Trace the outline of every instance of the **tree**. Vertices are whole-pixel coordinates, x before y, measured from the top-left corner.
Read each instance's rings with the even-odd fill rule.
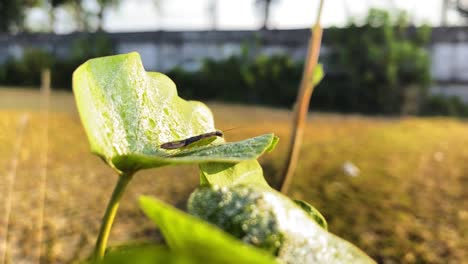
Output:
[[[46,5],[46,7],[49,17],[49,28],[51,33],[55,32],[54,31],[55,21],[55,11],[57,8],[62,6],[71,1],[72,0],[46,0],[44,4]]]
[[[99,9],[97,15],[98,21],[98,25],[97,30],[99,31],[103,31],[103,19],[105,11],[110,7],[114,7],[118,5],[120,2],[120,0],[97,0],[98,6],[99,4]]]
[[[98,31],[103,31],[103,18],[106,11],[109,7],[113,7],[117,6],[120,2],[120,0],[96,0],[98,7],[97,13],[86,10],[83,5],[84,0],[46,0],[49,9],[50,27],[52,32],[54,27],[55,21],[55,10],[62,7],[68,10],[72,15],[78,31],[89,31],[95,29]],[[91,17],[95,17],[97,21],[96,27],[93,27],[89,22]]]
[[[90,18],[91,13],[86,10],[83,5],[83,0],[69,0],[71,1],[66,1],[66,5],[64,5],[68,8],[72,15],[76,24],[76,30],[80,32],[85,32],[90,31],[89,16]]]
[[[430,27],[424,26],[416,28],[414,33],[408,34],[409,26],[409,18],[404,12],[392,15],[387,11],[371,9],[363,25],[352,24],[345,29],[333,28],[329,30],[328,35],[330,42],[329,46],[333,53],[329,59],[329,67],[335,69],[335,83],[328,83],[327,89],[319,90],[315,95],[319,105],[326,101],[332,102],[340,107],[339,111],[351,111],[364,113],[401,114],[417,114],[422,108],[422,104],[426,97],[431,82],[429,54],[426,49],[430,38]]]
[[[22,9],[21,1],[17,0],[0,0],[0,32],[4,33],[13,31],[18,28],[22,26],[24,16],[24,12]]]
[[[278,2],[277,0],[256,0],[255,4],[258,6],[261,11],[262,15],[262,25],[261,29],[268,29],[268,26],[270,17],[270,13],[272,4]]]
[[[451,0],[442,0],[441,17],[441,24],[442,26],[446,26],[447,24],[447,15],[449,7],[449,1]]]
[[[465,18],[468,18],[468,1],[456,0],[456,9],[459,14]]]
[[[79,31],[87,31],[90,27],[88,21],[90,14],[87,10],[84,9],[83,4],[84,0],[45,0],[49,15],[50,31],[53,32],[55,23],[55,12],[57,8],[63,8],[67,10],[71,15],[73,19],[76,24],[76,29]]]
[[[20,32],[24,30],[24,23],[25,13],[28,8],[35,6],[39,4],[39,0],[0,0],[0,33],[5,33]]]
[[[210,0],[208,4],[207,10],[209,18],[210,18],[210,24],[213,30],[216,30],[218,26],[218,0]]]
[[[442,0],[442,6],[441,11],[442,9],[441,24],[443,25],[447,25],[447,14],[449,10],[455,10],[461,17],[465,18],[465,22],[467,21],[468,17],[468,1],[466,0]]]
[[[346,0],[342,0],[342,4],[345,12],[346,18],[349,21],[352,16],[352,13],[349,5],[347,1]]]
[[[152,0],[154,6],[157,12],[158,18],[159,16],[159,21],[156,23],[159,23],[160,28],[162,28],[162,24],[164,12],[163,7],[164,0]]]

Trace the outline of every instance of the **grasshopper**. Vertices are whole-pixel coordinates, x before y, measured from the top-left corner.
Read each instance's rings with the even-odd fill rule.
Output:
[[[217,130],[215,131],[201,134],[184,139],[176,141],[173,141],[161,144],[160,147],[161,148],[170,150],[175,149],[186,147],[192,144],[200,141],[204,139],[213,139],[207,143],[210,143],[216,139],[216,137],[222,137],[224,136],[223,132]]]

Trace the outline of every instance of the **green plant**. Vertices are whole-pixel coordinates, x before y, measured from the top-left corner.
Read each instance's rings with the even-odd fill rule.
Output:
[[[79,65],[92,58],[107,56],[113,54],[114,47],[108,36],[98,33],[94,34],[90,34],[79,37],[72,42],[70,46],[70,56],[62,59],[56,59],[56,62],[52,68],[52,77],[53,87],[65,89],[70,89],[72,81],[71,78],[73,72]]]
[[[108,261],[116,254],[130,255],[137,251],[148,254],[143,247],[125,248],[109,254],[109,258],[105,257],[107,241],[120,199],[127,185],[138,170],[178,164],[200,164],[200,188],[191,199],[190,206],[193,213],[203,217],[203,212],[217,212],[215,224],[221,227],[236,225],[234,229],[227,228],[223,231],[200,219],[182,212],[153,198],[144,197],[140,199],[141,206],[147,215],[159,226],[169,249],[162,247],[156,250],[162,254],[149,254],[148,258],[167,258],[167,262],[178,261],[185,263],[276,263],[275,257],[287,263],[307,263],[311,260],[323,263],[374,263],[371,259],[355,247],[327,232],[324,228],[323,217],[312,207],[303,202],[299,205],[270,188],[264,179],[262,169],[256,160],[261,154],[274,148],[277,139],[272,133],[233,143],[225,143],[220,137],[208,145],[172,150],[161,149],[160,144],[215,130],[213,118],[209,109],[201,103],[184,100],[178,97],[174,83],[163,74],[144,71],[138,54],[133,53],[90,60],[79,67],[73,75],[73,87],[79,112],[93,152],[99,156],[119,174],[119,179],[105,213],[93,256],[94,261]],[[231,205],[245,213],[241,220],[229,214]],[[243,243],[239,239],[254,245],[268,245],[269,253]],[[252,219],[256,219],[266,224],[250,225]],[[207,190],[208,195],[197,196],[197,192],[202,193]],[[265,237],[264,243],[257,239]],[[235,199],[224,200],[227,196]]]
[[[52,79],[52,86],[57,89],[70,89],[72,81],[71,78],[73,71],[81,64],[90,58],[106,56],[112,54],[114,49],[113,45],[109,38],[105,35],[99,34],[90,34],[79,37],[72,41],[69,47],[70,50],[69,57],[63,58],[57,56],[52,52],[47,51],[37,48],[30,48],[26,49],[20,58],[10,58],[4,64],[0,66],[0,83],[8,85],[23,86],[40,86],[41,76],[42,69],[47,68],[51,69]]]
[[[431,30],[429,26],[410,27],[405,13],[393,16],[387,11],[372,9],[364,22],[351,24],[344,28],[332,28],[325,31],[327,46],[331,52],[323,57],[325,68],[330,69],[319,86],[324,88],[313,93],[314,103],[311,108],[320,110],[346,112],[359,112],[369,114],[420,114],[423,110],[431,82],[429,54],[427,50]],[[187,72],[180,69],[172,70],[166,73],[181,86],[181,91],[190,97],[217,100],[290,107],[294,102],[304,63],[296,62],[284,54],[269,56],[260,55],[253,57],[254,52],[244,53],[221,60],[206,59],[199,71]]]
[[[180,86],[181,92],[191,98],[200,98],[208,100],[221,100],[231,102],[247,102],[253,104],[261,104],[288,107],[293,103],[296,93],[297,86],[299,82],[303,65],[294,61],[285,54],[281,54],[270,56],[263,55],[252,58],[248,51],[240,55],[235,55],[223,60],[216,60],[208,59],[204,60],[200,70],[193,72],[188,72],[178,68],[171,70],[167,73]]]
[[[430,28],[426,26],[409,31],[407,15],[402,12],[394,17],[384,10],[371,9],[363,25],[352,24],[344,29],[330,29],[329,33],[330,39],[329,44],[335,53],[329,58],[330,66],[335,69],[336,73],[343,80],[335,85],[343,88],[334,93],[334,97],[343,97],[347,100],[342,102],[344,110],[368,113],[398,114],[403,113],[417,114],[421,109],[431,80],[430,71],[430,60],[426,48],[430,34]],[[316,97],[325,96],[331,91],[319,91]]]
[[[427,115],[434,116],[438,115],[445,116],[451,116],[468,117],[468,105],[462,101],[459,97],[453,96],[450,97],[438,95],[434,95],[429,97],[425,103],[423,111],[423,115]]]
[[[17,59],[11,58],[4,63],[3,67],[3,74],[0,74],[0,81],[8,85],[16,85],[31,86],[40,84],[41,77],[41,71],[45,68],[49,68],[53,66],[56,60],[50,53],[39,49],[25,49],[24,53],[21,59]]]

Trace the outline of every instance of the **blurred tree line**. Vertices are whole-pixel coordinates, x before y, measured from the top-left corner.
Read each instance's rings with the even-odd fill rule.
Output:
[[[409,28],[407,16],[403,13],[393,17],[384,11],[371,10],[364,22],[351,24],[345,28],[336,28],[327,30],[327,45],[333,53],[324,58],[326,76],[315,91],[312,100],[312,109],[326,111],[351,112],[388,115],[413,114],[468,116],[468,106],[456,97],[450,98],[429,95],[429,88],[431,84],[430,61],[427,47],[431,32],[429,27]],[[302,72],[302,63],[294,61],[286,55],[256,56],[256,47],[245,46],[242,53],[223,60],[207,59],[203,61],[201,68],[195,71],[186,71],[180,68],[173,69],[167,73],[175,82],[181,95],[189,99],[212,100],[269,105],[279,107],[291,107],[295,99]],[[7,85],[38,86],[40,82],[40,70],[45,67],[51,68],[53,87],[71,88],[71,79],[74,69],[89,58],[115,54],[112,42],[106,34],[95,33],[84,35],[73,43],[69,58],[61,59],[46,51],[35,49],[26,50],[22,59],[9,58],[0,68],[0,84]]]
[[[93,3],[98,8],[89,8],[90,4],[86,5],[84,0],[0,0],[0,33],[18,33],[32,31],[43,31],[54,32],[54,28],[56,23],[56,13],[59,8],[65,11],[71,16],[74,25],[75,31],[82,32],[87,32],[104,31],[104,18],[105,14],[109,9],[118,7],[125,0],[98,0],[88,1]],[[27,12],[34,8],[41,9],[47,12],[48,16],[48,24],[47,28],[28,28],[25,22]],[[280,0],[255,0],[254,4],[258,9],[261,20],[261,29],[269,29],[271,7]],[[209,0],[206,8],[208,12],[213,29],[217,29],[218,19],[218,5],[219,0]],[[161,11],[164,0],[151,0],[159,11]]]
[[[71,16],[75,25],[76,31],[84,32],[85,31],[102,31],[103,27],[103,20],[104,14],[109,8],[117,6],[122,0],[95,0],[97,6],[97,10],[90,10],[85,7],[84,0],[0,0],[0,33],[17,33],[30,31],[31,29],[26,27],[25,20],[27,12],[33,8],[37,8],[45,10],[49,16],[48,23],[48,27],[41,30],[46,31],[53,32],[55,23],[55,14],[57,9],[61,8],[67,11]],[[97,21],[94,23],[91,21]]]
[[[0,33],[7,33],[11,32],[24,31],[24,27],[25,13],[26,9],[33,7],[38,4],[38,1],[29,0],[31,1],[23,0],[0,0]]]
[[[417,28],[410,27],[407,14],[402,12],[394,16],[383,10],[371,9],[366,19],[360,23],[352,23],[345,28],[333,28],[327,30],[327,45],[333,53],[324,58],[326,76],[316,89],[313,95],[311,106],[315,110],[362,113],[369,114],[402,115],[406,114],[468,116],[468,107],[457,97],[430,96],[429,89],[431,84],[430,59],[427,49],[432,28],[425,26]],[[188,72],[181,69],[174,69],[168,73],[178,86],[181,94],[196,99],[244,102],[284,107],[290,107],[294,102],[302,72],[303,65],[284,55],[266,56],[252,56],[246,47],[241,55],[222,60],[205,60],[200,70],[193,72]]]
[[[12,57],[6,60],[0,67],[0,84],[4,85],[19,86],[32,86],[39,87],[41,72],[45,67],[51,69],[52,75],[52,85],[54,88],[71,90],[72,76],[73,71],[81,64],[91,58],[106,56],[114,54],[114,47],[112,42],[108,36],[104,34],[97,33],[95,34],[86,34],[72,42],[68,57],[64,58],[60,58],[52,52],[41,49],[33,48],[25,49],[21,58],[16,58]]]
[[[334,52],[328,60],[328,65],[334,72],[335,76],[330,76],[331,81],[338,90],[334,91],[328,87],[319,92],[325,105],[339,105],[343,111],[356,110],[363,113],[404,114],[416,114],[420,111],[428,92],[431,83],[430,66],[430,59],[426,47],[429,43],[431,30],[427,25],[410,31],[408,27],[409,23],[406,13],[402,12],[392,17],[388,12],[372,9],[363,25],[351,24],[344,30],[335,28],[329,31],[329,46]]]

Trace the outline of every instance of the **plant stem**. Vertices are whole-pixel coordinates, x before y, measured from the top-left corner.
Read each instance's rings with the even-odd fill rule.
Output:
[[[98,237],[96,243],[93,256],[94,260],[101,260],[104,256],[107,245],[108,238],[111,230],[112,225],[118,209],[121,198],[128,184],[132,178],[133,174],[122,173],[120,175],[111,197],[107,206],[105,214],[102,220],[100,229]]]
[[[316,22],[312,29],[312,34],[309,42],[307,55],[302,78],[300,85],[299,92],[296,101],[293,114],[293,121],[291,141],[290,140],[286,166],[282,174],[279,187],[278,189],[284,194],[288,192],[297,164],[298,159],[303,136],[304,128],[309,106],[311,96],[314,89],[313,78],[319,55],[322,36],[322,29],[320,23],[324,0],[320,0],[317,18]]]

